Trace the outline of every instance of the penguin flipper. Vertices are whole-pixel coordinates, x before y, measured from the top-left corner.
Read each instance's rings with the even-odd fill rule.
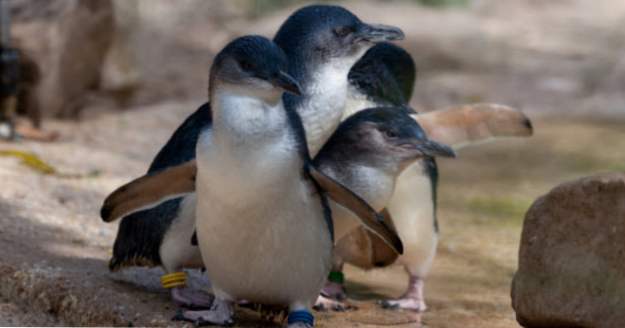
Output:
[[[427,135],[432,139],[449,145],[456,149],[466,146],[498,137],[527,137],[533,134],[532,124],[528,117],[519,110],[504,105],[492,104],[472,104],[448,108],[443,110],[437,110],[424,113],[411,115],[421,126],[425,130]]]
[[[360,222],[365,228],[378,236],[388,244],[393,250],[399,254],[403,254],[403,245],[401,240],[395,230],[386,224],[383,217],[377,213],[373,208],[361,198],[349,189],[340,183],[319,171],[313,165],[308,165],[309,171],[312,178],[316,181],[319,186],[332,200],[353,212],[360,220]]]
[[[177,166],[174,166],[156,173],[145,175],[130,182],[122,186],[109,195],[105,200],[103,204],[100,212],[102,220],[106,222],[110,222],[136,212],[154,207],[168,200],[180,197],[186,194],[195,192],[195,181],[197,169],[195,159]]]

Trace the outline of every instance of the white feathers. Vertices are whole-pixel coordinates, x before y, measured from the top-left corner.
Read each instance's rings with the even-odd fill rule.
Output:
[[[347,75],[351,66],[347,63],[337,61],[337,63],[327,63],[320,67],[311,78],[311,82],[308,85],[305,91],[309,96],[298,108],[298,112],[301,116],[306,131],[309,150],[312,157],[314,157],[338,126],[343,115],[343,110],[345,106],[347,89],[348,85]]]
[[[291,136],[282,103],[270,105],[246,96],[232,94],[227,91],[217,91],[219,101],[214,101],[214,129],[202,135],[197,146],[198,175],[196,184],[198,197],[197,222],[198,239],[209,278],[220,295],[233,299],[243,299],[265,303],[290,305],[294,302],[310,305],[315,299],[329,269],[331,257],[331,242],[320,201],[309,182],[301,178],[303,162],[295,147],[295,139]]]

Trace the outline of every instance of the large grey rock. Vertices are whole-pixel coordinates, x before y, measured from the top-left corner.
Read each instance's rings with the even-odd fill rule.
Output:
[[[64,0],[34,1],[14,0],[10,2],[14,16],[13,35],[18,42],[18,46],[31,56],[39,66],[41,73],[41,79],[36,92],[44,116],[56,116],[69,117],[76,116],[84,101],[87,91],[96,87],[100,80],[101,67],[110,45],[114,31],[113,8],[111,0]]]
[[[525,217],[519,254],[519,267],[512,284],[512,304],[520,324],[526,327],[591,327],[596,328],[625,327],[625,173],[614,173],[585,178],[562,184],[535,201]]]

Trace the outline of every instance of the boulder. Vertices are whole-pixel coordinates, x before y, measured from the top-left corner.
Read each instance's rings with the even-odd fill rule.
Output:
[[[512,283],[512,305],[516,313],[518,322],[525,327],[583,327],[604,328],[625,326],[625,173],[613,173],[584,178],[558,186],[545,195],[536,200],[527,213],[524,221],[519,254],[519,266]]]
[[[13,19],[13,37],[17,40],[16,45],[31,57],[37,64],[42,74],[36,92],[43,116],[72,117],[77,115],[85,99],[87,91],[96,87],[100,80],[101,68],[110,45],[114,31],[113,7],[111,0],[60,0],[36,1],[15,0],[10,2]]]

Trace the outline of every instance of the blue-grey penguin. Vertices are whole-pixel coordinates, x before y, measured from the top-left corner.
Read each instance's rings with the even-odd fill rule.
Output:
[[[339,123],[345,104],[348,84],[347,75],[352,65],[372,46],[377,42],[404,38],[401,30],[388,26],[365,24],[343,7],[319,5],[301,8],[288,18],[276,35],[274,40],[286,53],[289,60],[288,73],[301,81],[303,96],[285,100],[301,115],[311,153],[315,154]],[[203,265],[198,248],[190,245],[188,241],[193,232],[195,196],[191,194],[183,197],[175,197],[159,206],[135,213],[121,220],[109,266],[112,271],[131,265],[163,266],[167,274],[162,277],[163,286],[171,289],[172,299],[178,304],[188,307],[209,307],[212,301],[210,296],[185,287],[186,275],[181,271],[183,267],[199,267]],[[148,171],[152,174],[195,158],[195,148],[200,132],[212,126],[211,103],[206,103],[184,121],[156,156]],[[107,221],[113,220],[105,210],[102,216]]]

